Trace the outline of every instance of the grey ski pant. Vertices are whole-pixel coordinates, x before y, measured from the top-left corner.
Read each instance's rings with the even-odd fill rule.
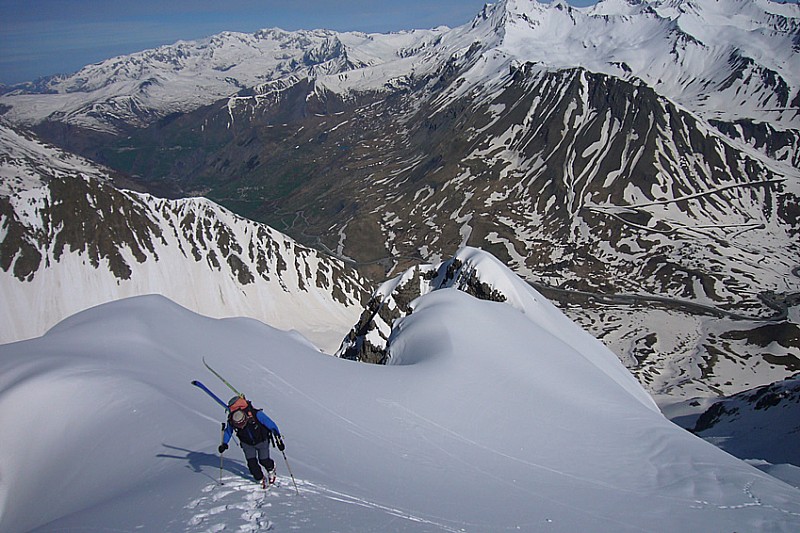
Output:
[[[270,441],[268,439],[256,445],[251,445],[240,441],[247,462],[248,468],[256,481],[261,481],[264,476],[260,466],[264,466],[267,471],[272,471],[275,467],[274,461],[270,458],[269,451]]]

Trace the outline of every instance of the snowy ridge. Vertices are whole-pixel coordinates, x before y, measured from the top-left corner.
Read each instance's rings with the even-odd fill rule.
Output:
[[[392,366],[364,365],[325,356],[294,336],[248,319],[215,320],[194,314],[161,297],[149,296],[118,301],[74,315],[38,339],[0,346],[0,444],[0,529],[15,533],[41,526],[51,529],[87,527],[183,531],[221,527],[330,530],[463,531],[549,530],[554,531],[796,530],[800,522],[800,493],[668,422],[616,359],[595,351],[600,345],[565,343],[576,327],[532,292],[524,313],[509,304],[481,301],[458,290],[444,289],[422,296],[392,334]],[[220,408],[188,382],[199,377],[223,395],[226,389],[202,370],[201,354],[258,405],[266,408],[285,436],[288,457],[304,498],[296,499],[282,460],[278,460],[280,486],[261,496],[255,486],[248,489],[242,455],[235,447],[225,454],[224,486],[217,486]],[[512,274],[472,252],[481,269],[516,285]],[[47,422],[48,431],[37,439],[20,439],[29,427]],[[85,436],[113,434],[118,446]],[[52,418],[51,406],[59,405],[58,418]],[[57,442],[60,454],[48,453]]]
[[[417,298],[439,290],[455,289],[482,300],[497,302],[512,308],[557,337],[559,341],[579,353],[600,357],[602,362],[592,362],[604,369],[616,369],[609,374],[621,386],[628,389],[644,403],[652,406],[652,400],[641,395],[641,386],[623,366],[617,364],[619,359],[596,339],[567,319],[546,299],[518,276],[512,273],[493,256],[476,248],[464,247],[452,258],[437,265],[424,265],[413,268],[381,285],[375,292],[359,322],[345,339],[337,355],[344,358],[403,365],[411,362],[396,353],[392,343],[402,320],[413,313]]]
[[[523,312],[532,296],[526,287],[522,300],[518,297],[508,301],[507,291],[511,296],[517,295],[517,287],[513,284],[503,283],[504,277],[485,280],[477,264],[491,261],[477,249],[463,248],[452,258],[435,265],[419,265],[383,283],[375,290],[360,319],[344,340],[336,355],[348,359],[385,364],[390,360],[388,345],[395,321],[410,314],[413,309],[413,301],[418,297],[440,289],[455,288],[483,299],[508,303]],[[493,283],[499,283],[503,286],[497,289]]]
[[[309,77],[342,72],[374,63],[382,63],[416,48],[442,30],[404,32],[384,36],[359,33],[340,33],[324,30],[288,32],[278,29],[269,29],[250,34],[226,32],[196,41],[184,41],[134,54],[114,58],[89,66],[70,76],[52,78],[35,92],[27,91],[24,85],[0,98],[2,102],[13,106],[6,116],[13,122],[29,125],[46,120],[59,121],[101,131],[114,132],[120,127],[145,125],[168,114],[186,112],[267,83],[290,77]]]
[[[304,247],[271,228],[243,219],[205,199],[166,200],[128,191],[121,191],[86,176],[76,175],[51,179],[47,185],[0,199],[1,252],[0,286],[3,295],[0,316],[5,324],[0,343],[38,336],[63,318],[88,307],[114,299],[149,293],[161,293],[192,309],[213,316],[250,316],[284,329],[297,329],[327,350],[335,349],[335,339],[356,320],[363,291],[361,278],[343,264]]]

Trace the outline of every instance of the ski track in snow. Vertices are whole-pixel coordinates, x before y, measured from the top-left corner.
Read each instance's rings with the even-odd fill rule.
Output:
[[[185,508],[193,514],[184,527],[186,532],[208,532],[233,531],[244,533],[260,531],[322,531],[332,526],[330,522],[316,525],[314,517],[339,515],[345,525],[353,508],[359,508],[385,515],[399,530],[403,530],[403,526],[393,521],[396,519],[409,525],[429,527],[428,531],[462,532],[476,525],[466,523],[451,525],[417,515],[411,512],[331,489],[321,484],[297,479],[297,493],[289,476],[279,476],[275,484],[266,490],[249,478],[233,475],[222,476],[222,486],[216,481],[203,487],[201,496],[188,503]],[[742,489],[753,502],[734,506],[719,506],[720,509],[735,509],[762,505],[762,501],[751,491],[751,483]],[[700,509],[714,505],[702,500],[697,500],[691,503],[693,508]],[[796,514],[768,506],[776,510],[791,514]],[[324,513],[320,513],[321,508],[327,509]]]
[[[457,533],[465,530],[416,515],[410,512],[330,489],[322,485],[297,479],[297,493],[290,477],[279,476],[275,484],[265,490],[251,479],[234,475],[223,476],[221,485],[218,480],[202,488],[202,495],[188,503],[185,508],[193,514],[184,527],[186,532],[202,532],[237,531],[243,533],[261,531],[296,530],[305,531],[325,530],[330,524],[314,524],[313,516],[318,516],[320,506],[330,507],[325,502],[333,502],[335,507],[342,503],[347,508],[358,507],[385,515],[392,521],[396,519],[418,525],[430,526],[431,530]],[[343,514],[335,508],[330,508],[326,514]],[[347,510],[343,517],[346,523]]]
[[[403,510],[397,508],[391,507],[326,488],[320,485],[308,482],[301,482],[298,487],[302,494],[317,494],[325,498],[335,501],[351,505],[355,505],[369,509],[383,512],[391,516],[400,518],[408,521],[432,526],[443,531],[453,532],[455,533],[463,531],[465,529],[457,529],[441,523],[415,515]]]

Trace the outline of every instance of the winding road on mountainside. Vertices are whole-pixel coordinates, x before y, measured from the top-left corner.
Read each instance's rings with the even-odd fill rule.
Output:
[[[759,298],[766,306],[777,311],[773,316],[752,316],[725,310],[712,306],[675,298],[632,294],[618,294],[600,293],[555,287],[537,282],[525,280],[530,285],[547,297],[558,299],[579,297],[584,298],[608,305],[627,305],[631,306],[643,303],[661,305],[665,307],[677,309],[693,314],[700,314],[745,321],[768,322],[781,322],[788,318],[789,307],[800,304],[800,292],[786,293],[781,294],[769,292],[760,293]],[[400,260],[408,260],[425,263],[422,258],[406,256],[388,256],[383,258],[365,262],[360,262],[338,255],[323,245],[319,251],[355,267],[394,262]],[[794,275],[800,277],[800,265],[793,270]]]
[[[563,289],[529,281],[530,285],[546,296],[553,295],[557,298],[560,295],[569,297],[580,296],[603,304],[614,305],[635,305],[639,303],[645,303],[661,305],[682,310],[692,314],[703,314],[738,320],[772,322],[780,322],[787,319],[790,306],[800,304],[800,292],[781,294],[777,294],[769,292],[759,294],[759,299],[768,307],[777,311],[773,316],[752,316],[725,310],[712,306],[675,298],[654,296],[638,295],[595,293],[571,289]]]
[[[525,280],[529,284],[545,296],[555,299],[581,297],[608,305],[626,305],[631,306],[644,303],[660,305],[669,308],[679,309],[692,314],[700,314],[745,321],[768,322],[781,322],[788,318],[789,307],[793,305],[800,305],[800,292],[779,294],[770,292],[759,293],[759,298],[766,306],[777,311],[773,316],[752,316],[725,310],[712,306],[675,298],[630,294],[618,294],[600,293],[555,287],[541,283]],[[379,264],[386,264],[402,260],[407,260],[426,263],[421,257],[402,256],[391,256],[364,262],[359,262],[342,256],[330,250],[320,242],[318,250],[355,267]],[[793,270],[794,275],[800,277],[800,265]]]
[[[578,297],[608,305],[625,305],[632,306],[645,303],[659,305],[669,308],[678,309],[691,314],[699,314],[739,320],[761,322],[780,322],[787,319],[789,308],[794,305],[800,305],[800,292],[776,293],[769,291],[760,293],[759,298],[764,305],[776,311],[773,316],[753,316],[725,310],[713,306],[675,298],[646,295],[601,293],[554,287],[543,283],[524,280],[545,296],[555,299],[573,298]],[[300,233],[307,241],[308,245],[320,252],[356,268],[379,264],[388,265],[403,260],[415,262],[421,264],[427,263],[426,259],[416,256],[389,256],[367,261],[358,261],[340,254],[327,247],[319,235],[310,235],[301,229]],[[298,219],[302,218],[307,227],[308,223],[303,210],[294,213],[294,218],[286,230],[295,229]],[[800,277],[800,264],[791,271],[794,276]]]

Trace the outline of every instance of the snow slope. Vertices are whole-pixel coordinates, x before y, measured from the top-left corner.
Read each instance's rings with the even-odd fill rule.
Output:
[[[456,289],[437,290],[416,300],[413,313],[397,323],[390,342],[392,365],[366,365],[322,355],[299,335],[279,331],[251,319],[212,319],[196,315],[157,295],[113,302],[72,316],[41,338],[0,347],[0,531],[85,529],[166,531],[273,530],[334,531],[523,531],[796,531],[800,525],[800,492],[718,449],[667,421],[642,389],[606,349],[591,340],[534,290],[527,288],[514,305],[477,300]],[[201,367],[202,355],[259,406],[265,407],[281,428],[300,494],[296,495],[279,457],[280,485],[265,495],[247,482],[240,450],[227,452],[222,486],[217,486],[221,409],[188,382],[198,377],[224,397],[229,392]],[[514,286],[513,275],[490,259],[480,265]]]

